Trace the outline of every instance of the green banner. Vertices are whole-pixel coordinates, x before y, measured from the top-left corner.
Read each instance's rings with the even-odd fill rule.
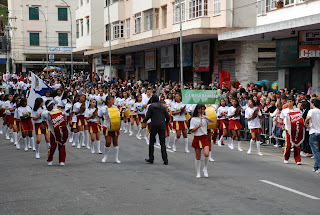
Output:
[[[220,102],[220,90],[182,90],[182,103],[185,104],[219,104]]]

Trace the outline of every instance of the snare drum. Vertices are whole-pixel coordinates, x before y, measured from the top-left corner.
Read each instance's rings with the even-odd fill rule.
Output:
[[[124,111],[124,116],[127,118],[131,117],[130,116],[130,109],[128,109]]]
[[[208,123],[208,129],[215,129],[217,126],[217,120],[216,113],[213,107],[211,106],[207,107],[206,108],[206,115],[210,118],[214,120],[214,122],[210,123]]]
[[[114,108],[108,108],[108,116],[109,122],[108,131],[119,131],[120,129],[120,113],[117,107],[112,107]]]
[[[187,121],[191,118],[191,116],[189,112],[186,112],[185,116]]]

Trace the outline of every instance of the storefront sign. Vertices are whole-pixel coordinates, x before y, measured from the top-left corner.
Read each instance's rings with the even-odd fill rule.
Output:
[[[299,67],[306,67],[310,66],[310,60],[308,59],[299,59],[298,46],[298,39],[299,38],[295,37],[293,38],[289,38],[278,40],[277,39],[276,48],[276,60],[277,66],[278,68]]]
[[[50,53],[71,53],[71,47],[49,47],[48,50]]]
[[[220,90],[182,90],[182,103],[185,104],[216,104],[218,105],[220,101]]]
[[[210,41],[206,41],[204,42],[194,43],[193,46],[193,71],[196,72],[200,72],[209,71],[210,61]]]
[[[156,50],[148,50],[150,51],[145,51],[145,70],[148,71],[156,70]]]
[[[312,31],[299,31],[299,58],[320,58],[320,30],[314,30]]]
[[[133,71],[135,70],[134,65],[134,58],[133,54],[126,54],[125,57],[125,64],[124,71]]]
[[[122,55],[112,55],[112,57],[111,64],[114,65],[124,64],[124,56]],[[109,65],[110,63],[109,59],[109,55],[101,55],[102,59],[102,63],[105,64]]]
[[[192,48],[192,43],[186,43],[184,44],[183,45],[183,63],[183,67],[191,67],[193,64],[193,60],[192,62],[193,57]],[[177,45],[177,67],[180,67],[180,47],[181,46]]]
[[[167,47],[162,47],[161,50],[161,68],[173,68],[174,66],[174,46],[165,46]]]

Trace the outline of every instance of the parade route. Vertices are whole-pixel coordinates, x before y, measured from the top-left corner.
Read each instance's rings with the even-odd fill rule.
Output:
[[[210,162],[208,168],[209,178],[195,179],[194,154],[192,148],[190,154],[185,154],[183,145],[179,144],[175,153],[168,153],[169,165],[165,167],[161,159],[160,150],[155,149],[155,161],[153,165],[145,163],[144,159],[148,154],[148,148],[144,140],[139,140],[122,133],[119,138],[120,148],[119,158],[123,163],[114,164],[113,148],[111,149],[107,163],[101,163],[102,155],[92,154],[86,149],[75,149],[67,142],[67,157],[66,166],[62,167],[58,166],[57,153],[54,158],[52,166],[47,166],[45,159],[45,143],[41,145],[41,159],[35,159],[33,151],[16,150],[11,143],[2,137],[0,148],[1,183],[0,190],[0,213],[5,215],[14,214],[135,214],[234,214],[317,214],[320,194],[318,187],[320,180],[320,175],[312,172],[312,158],[302,158],[305,165],[298,166],[290,159],[289,164],[283,164],[281,157],[282,149],[266,146],[260,147],[264,156],[257,156],[254,151],[250,156],[244,151],[231,150],[226,146],[219,147],[214,144],[213,149],[215,162]],[[243,149],[247,148],[248,142],[243,142]],[[193,137],[189,136],[189,145]]]

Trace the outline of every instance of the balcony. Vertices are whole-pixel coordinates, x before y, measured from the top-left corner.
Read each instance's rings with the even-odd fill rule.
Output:
[[[110,5],[110,21],[111,23],[117,21],[121,20],[125,20],[126,19],[125,12],[125,1],[119,1]],[[104,22],[105,24],[109,23],[108,16],[108,7],[105,7],[104,12],[105,16],[104,17]]]
[[[160,1],[158,0],[149,0],[145,1],[139,0],[133,0],[132,5],[132,13],[134,14],[144,11],[154,8],[159,8],[160,6]]]

